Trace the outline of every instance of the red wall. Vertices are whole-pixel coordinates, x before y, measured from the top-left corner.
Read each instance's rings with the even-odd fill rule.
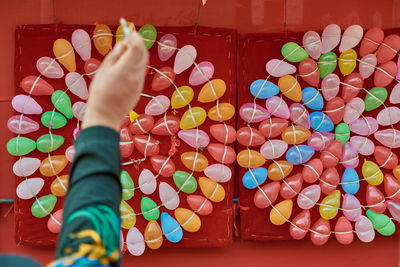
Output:
[[[257,263],[262,266],[383,266],[387,267],[398,266],[399,237],[383,238],[379,237],[371,244],[365,244],[355,241],[350,246],[342,246],[332,239],[323,247],[314,247],[309,240],[281,242],[259,243],[235,241],[231,247],[216,249],[164,249],[153,252],[147,249],[144,256],[136,258],[129,256],[125,256],[123,266],[143,266],[147,264],[154,266],[231,266],[248,265],[253,266]],[[285,21],[284,0],[208,0],[207,5],[201,9],[200,25],[235,28],[240,32],[266,32],[286,30],[319,30],[329,23],[337,23],[344,27],[357,22],[365,28],[373,26],[388,28],[400,26],[400,0],[336,0],[332,1],[314,0],[286,0],[286,29],[283,25]],[[127,0],[56,0],[55,9],[57,18],[64,23],[77,24],[90,24],[97,20],[109,24],[117,24],[120,16],[132,20],[137,24],[146,24],[180,26],[193,25],[197,14],[197,0],[143,0],[139,1]],[[51,0],[0,0],[0,29],[0,129],[2,136],[0,140],[0,197],[13,197],[12,187],[13,177],[11,167],[14,159],[7,154],[5,147],[12,134],[7,131],[6,122],[13,112],[11,108],[10,101],[14,91],[13,82],[14,31],[17,24],[53,23]],[[9,206],[0,205],[0,253],[17,253],[31,256],[44,264],[49,262],[54,254],[54,249],[17,246],[13,238],[13,213],[7,213]]]

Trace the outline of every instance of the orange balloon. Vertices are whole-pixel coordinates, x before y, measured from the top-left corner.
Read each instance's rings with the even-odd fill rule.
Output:
[[[398,165],[393,169],[393,173],[397,180],[400,180],[400,165]]]
[[[153,220],[149,221],[145,229],[144,236],[147,246],[151,249],[156,249],[160,248],[163,242],[162,233],[161,227],[159,225],[157,221]]]
[[[201,225],[201,221],[198,215],[196,214],[192,211],[188,209],[182,208],[176,208],[174,212],[176,219],[183,228],[184,229],[189,232],[196,232],[200,229]]]
[[[201,153],[197,153],[197,159],[196,156],[196,152],[184,152],[181,156],[181,160],[185,167],[189,169],[189,170],[193,170],[197,172],[201,172],[205,170],[206,169],[208,165],[208,161],[206,157],[202,154]],[[196,162],[193,161],[197,160],[196,161]]]
[[[268,177],[272,180],[276,181],[281,180],[286,177],[290,174],[293,168],[293,164],[290,163],[290,162],[283,160],[278,160],[280,161],[273,162],[268,168]]]
[[[55,41],[53,45],[53,52],[58,61],[70,72],[75,72],[76,70],[75,53],[72,46],[70,42],[65,39],[60,38]]]
[[[304,143],[308,139],[311,134],[311,132],[307,129],[305,127],[296,125],[297,126],[292,125],[290,126],[289,126],[282,132],[281,137],[282,135],[282,140],[289,144],[299,144]]]
[[[66,195],[68,189],[69,181],[69,175],[63,175],[58,178],[55,178],[52,183],[50,189],[51,189],[51,193],[57,196],[61,197]]]
[[[113,38],[112,33],[110,29],[107,25],[103,24],[98,24],[96,21],[95,26],[96,26],[94,30],[93,37],[93,41],[96,48],[101,55],[105,56],[110,50],[112,46],[112,42]]]
[[[249,150],[245,149],[245,150],[240,151],[237,156],[237,161],[240,166],[244,168],[256,168],[261,166],[265,164],[266,160],[262,155],[262,154],[255,150]]]
[[[204,196],[210,200],[214,202],[221,202],[225,197],[225,190],[221,185],[214,181],[208,178],[204,177],[200,177],[198,183],[199,181],[200,188]]]
[[[292,100],[292,101],[299,102],[302,100],[302,93],[300,85],[297,80],[296,78],[291,75],[285,75],[280,78],[278,82],[278,85],[283,95]]]
[[[223,96],[226,90],[226,85],[224,81],[220,79],[214,79],[209,82],[206,83],[201,90],[198,96],[198,101],[202,103],[207,103],[212,102],[219,98]],[[212,84],[212,88],[210,84],[210,82]]]
[[[292,213],[293,205],[293,203],[291,199],[287,199],[282,201],[275,206],[275,209],[271,209],[270,216],[270,220],[272,224],[277,225],[281,225],[285,223],[290,217]]]
[[[219,112],[221,116],[221,118],[218,114],[216,105],[209,110],[208,112],[208,116],[211,120],[216,121],[225,121],[230,119],[234,116],[235,112],[235,108],[232,104],[228,103],[219,103]]]
[[[67,165],[69,161],[65,155],[55,155],[57,156],[52,156],[50,157],[53,168],[51,166],[49,161],[49,157],[47,157],[41,162],[40,169],[40,173],[45,176],[50,177],[60,173]],[[54,172],[53,170],[54,167]]]

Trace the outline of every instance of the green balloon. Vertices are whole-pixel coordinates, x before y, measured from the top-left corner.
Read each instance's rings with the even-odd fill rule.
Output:
[[[157,32],[154,26],[149,24],[145,24],[147,25],[143,25],[139,30],[139,34],[145,39],[149,39],[148,40],[144,40],[145,45],[147,49],[150,49],[153,45],[155,42],[157,36]]]
[[[388,216],[384,214],[380,214],[376,213],[369,209],[366,212],[367,217],[371,220],[372,223],[374,228],[381,234],[385,236],[389,236],[392,235],[395,231],[395,226],[393,222]]]
[[[8,153],[14,156],[22,156],[27,154],[35,150],[36,148],[36,142],[31,139],[25,137],[19,136],[11,139],[7,144],[7,149]],[[17,147],[17,139],[18,141],[18,150]]]
[[[37,146],[37,149],[41,152],[46,153],[51,152],[56,150],[61,146],[63,145],[64,141],[64,137],[59,135],[51,134],[44,134],[38,138],[36,142]]]
[[[388,95],[388,93],[386,89],[382,87],[374,87],[366,94],[365,99],[365,111],[370,111],[375,109],[382,105],[386,100]]]
[[[41,197],[35,200],[36,201],[32,204],[31,211],[33,215],[34,216],[38,218],[42,218],[50,214],[56,205],[57,199],[56,195],[50,194]]]
[[[58,90],[54,92],[51,97],[51,100],[54,105],[56,109],[66,116],[67,118],[72,119],[73,117],[73,113],[70,99],[68,95],[64,92],[60,90]]]
[[[350,138],[350,130],[349,126],[345,123],[341,122],[343,123],[338,124],[335,129],[335,138],[339,140],[343,146]]]
[[[45,127],[50,128],[50,121],[52,124],[51,129],[58,129],[64,127],[67,123],[67,121],[65,117],[61,114],[55,111],[54,110],[54,114],[52,111],[48,111],[42,114],[41,121],[42,123]]]
[[[337,64],[337,57],[335,53],[331,51],[320,56],[318,63],[318,67],[320,74],[320,78],[322,79],[333,72],[336,68]]]
[[[157,220],[159,217],[160,213],[159,209],[157,205],[153,200],[148,197],[143,197],[141,201],[141,211],[145,219],[149,221],[153,220]]]
[[[282,56],[287,60],[291,62],[299,62],[309,57],[308,53],[301,47],[296,43],[292,42],[288,42],[282,46],[281,51]]]
[[[131,199],[134,195],[134,183],[131,177],[127,171],[123,170],[122,169],[120,176],[120,181],[122,189],[122,198],[123,200],[127,200]]]
[[[190,174],[184,171],[175,171],[173,175],[173,179],[175,184],[178,188],[185,193],[192,193],[196,191],[197,187],[197,182],[195,178]]]

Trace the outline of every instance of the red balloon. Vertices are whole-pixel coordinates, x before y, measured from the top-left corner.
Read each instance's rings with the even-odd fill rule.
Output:
[[[374,78],[374,85],[377,87],[385,87],[391,83],[397,72],[397,67],[396,63],[392,61],[389,61],[378,66],[376,70],[375,69]]]
[[[314,245],[320,246],[324,244],[328,241],[331,231],[330,225],[329,221],[326,220],[322,218],[320,218],[313,224],[312,229],[314,231],[318,233],[311,232],[310,236],[312,241]]]
[[[309,183],[313,183],[318,180],[318,179],[321,175],[323,171],[323,166],[322,162],[319,158],[315,158],[305,163],[302,172],[303,180]]]
[[[363,57],[368,54],[375,52],[378,47],[382,42],[384,38],[384,33],[382,29],[381,28],[373,27],[366,32],[363,39],[362,39],[360,47],[359,52],[360,57]]]
[[[91,79],[93,78],[95,74],[89,74],[95,72],[99,67],[101,65],[101,61],[98,60],[94,58],[90,58],[85,62],[84,66],[84,70],[87,75]]]
[[[122,121],[120,127],[120,128],[124,127],[128,127],[129,123],[130,125],[130,121],[129,117],[125,117]]]
[[[398,164],[398,158],[396,154],[392,152],[389,148],[382,146],[375,146],[374,154],[376,161],[380,166],[379,167],[387,169],[394,169]]]
[[[179,131],[180,127],[180,121],[178,117],[171,115],[166,115],[165,118],[163,117],[158,120],[153,127],[151,131],[151,134],[164,136],[173,135]]]
[[[190,208],[198,214],[203,216],[211,214],[213,210],[213,206],[211,202],[203,196],[199,195],[187,195],[186,200],[187,198],[187,203],[189,204]]]
[[[262,191],[258,190],[257,191],[254,195],[254,203],[256,207],[261,208],[266,208],[277,199],[280,187],[280,183],[278,182],[273,182],[265,185],[261,187]]]
[[[320,80],[320,75],[319,70],[317,64],[313,59],[308,58],[303,60],[302,60],[299,65],[299,73],[303,80],[312,86],[317,88]]]
[[[302,174],[300,172],[289,177],[284,180],[286,182],[282,182],[280,189],[280,195],[285,199],[291,199],[293,198],[301,191],[303,182]]]
[[[383,41],[383,42],[379,47],[377,53],[377,62],[380,64],[384,63],[391,60],[395,57],[397,53],[400,49],[400,37],[396,34],[391,34],[386,37]]]
[[[132,136],[128,128],[126,127],[122,127],[120,130],[120,142],[119,144],[121,156],[124,158],[130,157],[134,149],[134,146]]]
[[[342,146],[340,140],[336,139],[337,140],[332,141],[330,145],[321,152],[320,158],[322,162],[324,168],[332,168],[336,166],[337,165],[342,154]]]
[[[382,192],[376,187],[370,184],[368,184],[366,190],[366,202],[369,209],[370,209],[376,213],[383,213],[386,209],[385,197],[384,196]]]
[[[335,236],[339,243],[344,244],[342,245],[347,245],[351,243],[352,243],[354,237],[352,226],[351,224],[346,217],[342,216],[337,220],[335,227]]]
[[[141,153],[147,157],[151,156],[156,155],[158,154],[160,149],[159,145],[159,141],[148,135],[135,135],[133,138],[134,144],[136,149]],[[146,146],[147,143],[147,148]]]
[[[157,91],[161,91],[168,88],[171,84],[172,84],[170,80],[172,80],[172,83],[175,79],[175,74],[172,68],[170,67],[163,67],[159,69],[160,72],[164,74],[164,75],[161,74],[157,72],[154,76],[151,86],[152,90]]]
[[[391,175],[389,174],[385,174],[384,177],[384,189],[387,197],[395,201],[400,202],[400,182]]]
[[[172,159],[168,159],[168,157],[161,155],[152,155],[150,161],[152,166],[154,170],[162,176],[165,177],[172,177],[174,172],[175,172],[175,165]]]
[[[259,128],[259,132],[263,135],[268,139],[275,137],[279,135],[287,128],[289,124],[288,120],[287,120],[280,118],[270,118],[260,123]]]
[[[145,114],[141,114],[134,122],[130,124],[129,128],[132,133],[132,134],[136,135],[137,134],[142,134],[150,132],[150,131],[153,127],[154,123],[154,118],[150,115]]]
[[[328,168],[324,170],[320,178],[320,180],[319,184],[321,188],[321,190],[324,194],[328,195],[334,191],[339,183],[340,179],[339,174],[336,168]]]
[[[360,73],[354,72],[352,73],[346,77],[342,85],[342,97],[343,101],[347,103],[348,102],[359,94],[360,90],[363,88],[364,84],[364,80]]]
[[[297,226],[292,225],[292,223],[289,227],[289,232],[292,238],[298,240],[299,240],[305,237],[310,227],[311,223],[311,218],[310,211],[308,210],[302,210],[291,222]]]
[[[235,128],[230,125],[224,124],[213,124],[212,126],[211,124],[210,131],[211,135],[219,142],[228,144],[233,143],[236,139],[236,132]]]
[[[239,143],[244,146],[258,146],[264,143],[265,141],[265,137],[256,129],[245,126],[241,128],[237,131],[236,138]]]
[[[20,85],[23,90],[27,93],[33,95],[52,95],[54,91],[54,87],[49,84],[48,82],[41,78],[37,79],[39,77],[37,76],[31,75],[26,77],[21,81]],[[35,85],[32,91],[31,92],[32,87],[36,80],[37,80],[36,84]]]
[[[236,159],[236,153],[234,149],[232,147],[217,143],[212,143],[214,144],[210,144],[207,146],[207,150],[214,159],[218,162],[226,164],[232,164]]]
[[[332,121],[334,125],[335,125],[342,121],[344,114],[345,111],[344,106],[344,101],[342,98],[338,97],[335,97],[333,98],[327,102],[325,112]]]

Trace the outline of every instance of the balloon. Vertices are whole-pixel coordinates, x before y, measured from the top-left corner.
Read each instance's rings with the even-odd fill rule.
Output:
[[[156,220],[159,218],[160,214],[159,208],[155,202],[151,199],[148,197],[142,197],[140,204],[142,214],[145,219],[149,221],[152,220]]]
[[[8,121],[7,122],[7,126],[9,130],[13,133],[18,134],[25,134],[37,131],[40,127],[38,123],[26,116],[20,115],[15,115],[11,117],[10,117]]]
[[[299,62],[309,57],[309,56],[305,50],[296,43],[292,42],[288,42],[282,46],[281,51],[282,56],[288,61],[293,62]]]
[[[396,79],[399,80],[400,80],[400,68],[398,67],[397,74],[396,75]],[[400,58],[398,58],[397,65],[397,66],[400,66]],[[395,87],[398,85],[397,83]],[[393,94],[393,89],[392,92]]]
[[[208,116],[211,120],[216,121],[225,121],[231,119],[235,114],[235,108],[232,104],[228,103],[217,103],[217,105],[213,106],[208,112]],[[219,108],[219,113],[218,115],[218,110]],[[217,108],[218,105],[218,109]]]
[[[190,108],[187,110],[185,112],[182,116],[180,122],[180,127],[183,131],[184,130],[195,128],[203,124],[206,119],[206,112],[203,108],[199,107],[192,107],[194,108]]]
[[[256,188],[264,183],[267,178],[267,169],[263,168],[254,168],[256,169],[251,169],[246,172],[243,176],[242,181],[244,187],[248,189],[252,189]]]
[[[208,165],[208,161],[206,157],[202,154],[197,152],[185,152],[181,154],[181,160],[185,167],[189,169],[190,170],[197,172],[202,172]]]
[[[290,235],[293,239],[299,240],[305,237],[311,225],[311,218],[310,211],[308,210],[304,210],[298,214],[292,221],[293,225],[292,223],[289,227],[289,231]]]
[[[304,104],[306,106],[311,109],[316,110],[322,110],[324,106],[323,98],[322,97],[318,90],[312,87],[307,87],[303,89],[302,96],[302,101]]]
[[[387,126],[395,124],[399,122],[400,120],[400,110],[398,107],[392,106],[393,107],[388,107],[383,109],[378,113],[377,118],[378,123],[383,126]]]
[[[354,146],[357,152],[362,155],[367,156],[372,155],[374,152],[375,145],[374,144],[371,140],[366,137],[356,136],[352,136],[350,139],[350,143]]]
[[[335,129],[335,138],[339,140],[343,146],[350,138],[350,129],[348,125],[344,123],[341,123],[337,125]],[[356,149],[355,147],[356,151],[359,151]]]
[[[100,67],[101,63],[100,61],[94,58],[90,58],[85,62],[84,66],[84,70],[86,75],[91,79],[93,79],[94,76],[97,71],[98,68]]]
[[[171,58],[174,53],[175,53],[177,45],[177,41],[176,37],[172,34],[164,34],[159,40],[158,49],[157,49],[160,60],[164,62]]]
[[[150,249],[156,249],[160,248],[163,242],[162,233],[161,227],[159,225],[157,221],[151,220],[153,221],[149,221],[145,229],[144,235],[144,239],[147,245]]]
[[[64,137],[60,136],[61,135],[49,134],[44,134],[38,138],[36,142],[36,146],[39,151],[44,153],[48,153],[57,150],[64,142]]]
[[[195,178],[190,174],[184,171],[175,171],[173,175],[173,179],[175,184],[179,189],[181,191],[185,193],[193,193],[197,188],[197,182]]]
[[[395,231],[395,226],[393,222],[387,215],[374,213],[372,210],[368,209],[366,212],[366,214],[371,221],[376,231],[385,236],[391,236]]]
[[[43,111],[42,107],[32,98],[29,96],[20,94],[13,97],[12,101],[12,105],[14,109],[18,112],[25,114],[41,114]]]
[[[322,94],[325,100],[328,101],[335,97],[338,94],[340,85],[340,80],[338,76],[334,73],[332,73],[328,75],[322,80],[321,87]]]
[[[386,89],[382,87],[375,87],[368,91],[368,92],[365,98],[365,110],[368,111],[375,109],[380,106],[386,101],[388,94]]]
[[[384,179],[384,189],[387,197],[385,198],[389,198],[395,201],[400,201],[400,193],[399,195],[400,189],[400,182],[392,176],[389,174],[385,174]]]
[[[359,162],[359,157],[355,147],[349,142],[345,142],[347,143],[343,144],[342,153],[340,160],[340,163],[346,168],[355,168],[358,166]]]
[[[66,195],[68,189],[69,181],[69,175],[62,175],[62,176],[55,178],[51,184],[50,190],[51,188],[51,193],[57,196],[61,197]]]
[[[199,148],[203,147],[203,148],[207,147],[210,141],[210,139],[207,133],[202,130],[200,130],[196,128],[197,129],[181,130],[178,133],[179,138],[189,145],[190,146],[194,148]]]
[[[309,161],[314,154],[315,152],[312,148],[306,145],[294,145],[293,147],[289,148],[287,152],[286,153],[286,160],[294,165],[298,165],[303,164]]]
[[[31,75],[30,75],[26,77],[21,81],[20,86],[26,93],[33,95],[51,95],[54,91],[54,87],[47,82],[43,79],[37,76]]]
[[[236,153],[234,149],[232,147],[217,143],[212,143],[214,144],[210,144],[207,148],[207,150],[213,158],[215,160],[220,163],[225,164],[232,164],[236,159]]]
[[[159,194],[160,200],[165,208],[170,210],[174,210],[178,207],[180,203],[180,199],[178,194],[173,187],[169,185],[170,184],[164,182],[160,182],[159,187]]]
[[[181,227],[177,221],[167,213],[166,212],[162,212],[161,217],[161,227],[165,237],[169,241],[173,243],[178,243],[176,242],[182,241],[181,240],[183,236],[183,232]]]
[[[338,97],[335,97],[328,101],[328,102],[326,106],[326,110],[325,111],[333,123],[335,125],[336,125],[341,121],[342,121],[344,114],[344,102],[342,98]]]
[[[290,114],[290,118],[292,121],[292,123],[302,126],[305,128],[309,129],[310,128],[309,113],[307,109],[302,104],[298,103],[294,103],[290,105],[289,110]]]
[[[124,29],[122,24],[120,24],[117,29],[116,34],[116,42],[119,42],[123,40],[129,36],[125,34]],[[127,20],[126,25],[132,32],[135,32],[136,30],[136,28],[133,22],[128,21]]]
[[[122,200],[121,199],[120,206],[120,213],[121,223],[121,227],[125,229],[130,229],[135,226],[136,222],[136,214],[135,214],[133,209],[132,208],[126,201]]]
[[[374,232],[373,226],[370,220],[365,216],[361,216],[361,219],[357,220],[355,224],[355,231],[358,237],[362,242],[366,242],[366,243],[370,242],[374,239],[375,235],[375,230]]]
[[[350,101],[355,97],[357,96],[360,91],[363,87],[364,81],[360,73],[353,73],[348,76],[345,79],[342,86],[342,97],[344,101],[346,103]]]
[[[55,41],[53,45],[53,52],[58,61],[70,72],[75,72],[76,69],[75,54],[74,50],[70,42],[65,39],[61,38]]]
[[[194,46],[190,45],[186,45],[179,49],[179,50],[176,55],[174,63],[174,71],[176,74],[180,74],[191,66],[192,66],[197,56],[197,52]]]
[[[323,218],[327,220],[333,219],[337,215],[339,206],[340,206],[340,200],[341,194],[339,190],[335,190],[330,194],[325,197],[321,202],[322,205],[319,206],[319,212],[322,218]]]
[[[302,94],[300,84],[298,83],[296,78],[295,78],[291,75],[284,75],[286,76],[282,76],[278,81],[278,84],[279,88],[283,95],[284,95],[288,98],[296,102],[300,102],[302,97]]]
[[[379,167],[386,169],[394,169],[398,164],[398,158],[396,154],[395,154],[389,149],[385,147],[381,146],[376,146],[374,152],[375,159],[376,161],[379,165]]]
[[[194,67],[189,77],[189,84],[193,86],[201,85],[202,84],[208,81],[213,76],[214,72],[214,66],[211,62],[207,61],[203,61],[199,63],[198,63],[197,67]]]
[[[318,180],[319,177],[321,176],[323,169],[322,161],[318,158],[315,158],[313,159],[306,163],[308,164],[303,164],[304,166],[302,172],[302,176],[304,177],[304,181],[308,182],[309,183],[313,183]]]
[[[149,24],[145,24],[147,25],[143,25],[139,30],[138,33],[143,37],[145,46],[148,50],[152,47],[155,42],[157,36],[157,32],[154,26]],[[174,72],[178,74],[180,73]]]
[[[313,225],[311,229],[313,230],[311,231],[310,236],[311,240],[314,245],[319,246],[324,245],[328,240],[331,233],[330,222],[322,218],[319,218]]]
[[[310,113],[310,124],[311,128],[315,130],[317,132],[329,132],[333,130],[334,128],[333,122],[331,120],[325,113],[317,111]]]
[[[60,209],[58,210],[52,214],[52,215],[49,219],[47,225],[48,228],[51,233],[57,234],[61,231],[63,215],[63,209]]]
[[[134,183],[131,177],[127,171],[123,170],[122,169],[120,176],[120,182],[122,189],[122,198],[123,200],[127,200],[131,199],[134,195],[135,188]]]
[[[40,160],[36,158],[26,157],[22,157],[13,164],[13,171],[15,175],[22,177],[27,177],[31,175],[36,172],[36,171],[40,166]]]
[[[310,136],[307,141],[307,145],[314,149],[316,151],[320,151],[327,147],[334,139],[335,135],[333,133],[327,132],[313,132]]]
[[[264,135],[267,139],[273,138],[279,136],[282,132],[284,130],[288,127],[289,122],[286,120],[279,118],[270,118],[263,121],[259,124],[259,128],[260,133]]]
[[[149,170],[147,169],[143,169],[140,174],[138,179],[138,183],[139,187],[143,194],[144,194],[148,195],[153,193],[156,189],[157,185],[156,178],[153,173]]]
[[[28,154],[36,149],[36,142],[28,138],[20,136],[18,136],[9,140],[7,144],[7,149],[8,153],[14,156],[22,156]]]
[[[384,38],[384,33],[382,29],[377,27],[372,27],[374,28],[370,28],[365,34],[364,37],[361,41],[360,49],[359,52],[362,57],[368,54],[375,52],[378,47],[382,42]]]
[[[277,225],[281,225],[285,223],[290,217],[292,213],[293,205],[293,201],[290,199],[286,199],[275,205],[275,208],[271,210],[269,217],[272,224]]]
[[[224,81],[220,79],[214,79],[204,84],[204,85],[200,91],[198,97],[198,101],[202,103],[207,103],[212,102],[216,100],[224,95],[226,90],[226,85]]]
[[[377,64],[377,59],[375,55],[373,54],[370,54],[363,56],[359,62],[359,71],[362,77],[365,79],[369,78],[374,72]]]
[[[171,177],[175,171],[175,165],[173,161],[165,156],[161,155],[152,155],[150,161],[152,166],[155,171],[160,175],[164,177]]]
[[[386,207],[385,202],[385,198],[382,192],[376,187],[370,184],[368,184],[366,190],[366,201],[368,208],[369,208],[376,213],[382,213],[385,211]]]
[[[214,202],[221,202],[225,197],[225,191],[223,187],[219,184],[212,180],[205,177],[200,177],[199,180],[200,189],[205,197]]]
[[[299,63],[299,76],[301,76],[303,80],[313,87],[318,87],[318,86],[320,79],[320,75],[317,64],[314,60],[310,59],[305,59]],[[296,101],[299,102],[300,100]]]
[[[358,45],[359,41],[360,42],[363,35],[363,28],[359,25],[352,25],[347,28],[344,32],[342,36],[342,39],[339,47],[339,51],[342,52],[346,51]]]
[[[145,108],[145,114],[155,116],[160,115],[166,112],[170,106],[170,101],[168,97],[164,95],[158,95],[154,97],[152,97],[152,98],[147,104]]]
[[[323,193],[327,195],[333,192],[336,188],[339,183],[340,178],[339,177],[338,170],[337,172],[336,168],[326,168],[321,175],[319,184]]]
[[[216,163],[211,165],[210,165],[204,170],[204,174],[213,181],[222,183],[227,182],[231,179],[232,175],[232,173],[231,169],[227,166],[223,164]]]
[[[320,158],[323,164],[324,168],[331,168],[336,167],[339,161],[339,157],[340,159],[342,155],[342,146],[340,141],[338,140],[333,140],[329,146],[328,146],[323,150],[322,150]]]
[[[400,220],[400,203],[393,201],[390,200],[386,201],[387,206],[390,213],[393,218],[394,219],[399,222]]]
[[[397,72],[397,67],[396,63],[392,61],[388,61],[388,62],[378,65],[374,74],[374,85],[377,87],[385,87],[389,85],[392,81]]]
[[[225,124],[214,124],[208,129],[210,129],[210,133],[217,141],[228,144],[233,143],[236,139],[236,130],[232,126]]]
[[[364,117],[364,116],[354,121],[349,124],[350,130],[355,133],[364,136],[368,136],[376,132],[379,126],[378,127],[378,122],[372,117]]]
[[[361,98],[357,97],[356,97],[352,99],[345,105],[343,121],[348,124],[349,124],[353,122],[358,119],[363,112],[365,108],[365,104],[363,100]]]
[[[321,39],[318,33],[314,31],[307,31],[303,36],[303,46],[306,51],[313,59],[317,59],[319,58],[321,54],[322,46]]]
[[[320,78],[323,79],[328,75],[332,73],[336,69],[337,63],[337,57],[335,53],[331,51],[322,55],[319,59],[318,63],[318,67],[320,74]]]
[[[119,146],[121,154],[122,158],[126,158],[130,157],[134,149],[134,146],[132,136],[128,128],[124,126],[120,130],[120,139]]]
[[[145,114],[141,114],[136,120],[129,125],[129,129],[131,132],[131,133],[135,135],[147,133],[152,129],[154,124],[154,120],[152,116]]]
[[[341,53],[339,57],[339,61],[338,65],[341,72],[344,76],[351,74],[354,70],[356,66],[357,52],[354,50],[352,48]]]
[[[110,29],[107,25],[103,24],[98,24],[96,21],[95,26],[96,26],[93,33],[93,40],[95,47],[100,54],[104,56],[110,51],[112,44],[112,39],[113,39],[111,30]]]
[[[256,129],[246,126],[240,128],[237,132],[236,138],[239,144],[243,145],[244,146],[258,146],[264,143],[265,139],[263,135]]]
[[[377,59],[380,64],[384,63],[393,59],[397,54],[397,53],[400,49],[400,38],[397,34],[392,34],[387,36],[383,39],[383,43],[378,47],[377,54]]]
[[[54,155],[56,156],[51,156],[46,158],[41,162],[40,169],[40,173],[45,176],[50,177],[58,174],[65,168],[68,163],[68,159],[63,155]],[[51,160],[51,166],[50,164],[49,157]]]
[[[322,33],[322,48],[321,52],[324,53],[328,52],[334,49],[340,42],[341,35],[341,31],[340,27],[336,24],[328,24],[324,29]]]
[[[287,103],[283,99],[282,97],[272,96],[266,100],[266,105],[267,109],[270,114],[284,119],[288,119],[290,116],[289,108],[288,107]]]
[[[399,178],[400,176],[400,165],[398,165],[393,169],[393,173],[395,177],[399,180],[400,180]]]
[[[302,209],[306,210],[310,209],[315,206],[319,199],[320,198],[321,190],[319,185],[314,184],[307,187],[302,190],[299,195],[297,199],[297,205]]]
[[[266,99],[271,97],[279,93],[280,89],[280,87],[269,81],[261,79],[260,79],[253,81],[250,87],[250,91],[253,96],[258,99]]]
[[[75,50],[82,59],[83,61],[87,61],[91,56],[91,41],[90,37],[86,31],[82,29],[76,29],[72,34],[71,41],[73,46]]]
[[[275,139],[271,140],[269,139],[262,145],[260,149],[260,153],[268,160],[276,159],[281,157],[286,151],[288,147],[288,145],[285,141]]]
[[[172,68],[167,66],[168,67],[163,67],[158,70],[154,76],[152,80],[151,87],[152,90],[157,91],[161,91],[166,89],[169,88],[174,81],[175,79],[175,74]]]
[[[174,135],[179,131],[180,127],[180,123],[179,119],[175,116],[171,115],[167,115],[164,117],[159,119],[154,125],[152,130],[151,131],[152,134],[157,135],[165,136]]]
[[[257,208],[266,208],[272,204],[277,198],[279,192],[279,188],[280,188],[279,182],[271,182],[261,187],[261,190],[257,190],[257,191],[254,195],[254,203]]]
[[[211,214],[213,210],[213,206],[211,202],[209,200],[202,196],[198,195],[187,195],[186,200],[192,210],[197,214],[205,216]]]
[[[291,199],[295,197],[300,191],[302,187],[303,181],[302,175],[301,173],[297,173],[285,179],[281,185],[280,190],[280,195],[285,199]]]
[[[261,166],[265,164],[266,160],[258,151],[245,149],[245,150],[240,151],[237,155],[237,161],[240,166],[244,168],[256,168]]]
[[[137,150],[138,151],[142,154],[149,157],[158,154],[160,150],[159,143],[159,141],[148,135],[134,135],[133,138],[134,145]]]
[[[343,214],[348,220],[353,221],[358,221],[361,217],[362,214],[361,209],[361,205],[358,199],[358,198],[351,194],[344,194],[342,204]]]
[[[17,196],[21,199],[30,199],[34,197],[40,192],[44,185],[44,180],[41,178],[29,178],[25,180],[24,180],[17,186],[16,191]]]
[[[242,119],[243,120],[249,123],[256,123],[267,119],[271,116],[267,109],[264,108],[257,104],[249,103],[245,103],[247,104],[244,104],[240,107],[239,114]]]
[[[292,74],[296,72],[296,67],[293,65],[284,61],[285,60],[274,59],[272,59],[268,61],[266,65],[266,70],[271,76],[276,77],[281,77],[285,75]]]
[[[305,128],[301,126],[297,126],[291,125],[293,126],[289,126],[282,132],[281,136],[283,141],[284,141],[288,144],[292,144],[292,145],[304,143],[309,137],[311,135],[310,131]]]
[[[36,199],[32,205],[31,210],[32,215],[37,218],[41,218],[45,217],[51,213],[55,206],[57,202],[57,197],[51,194],[49,194]]]
[[[337,221],[335,227],[335,236],[339,243],[344,244],[342,245],[347,245],[351,243],[352,243],[354,236],[351,223],[343,216],[341,216]]]
[[[48,78],[55,79],[56,79],[60,78],[64,76],[64,72],[60,65],[56,62],[56,60],[49,57],[42,57],[37,60],[36,66],[39,72],[44,76]]]
[[[56,90],[52,95],[51,97],[51,101],[57,110],[59,111],[68,118],[71,119],[73,118],[73,114],[72,110],[71,101],[68,95],[64,92],[60,90]]]
[[[171,107],[174,109],[178,109],[184,107],[189,104],[192,100],[194,96],[194,93],[192,88],[188,86],[182,86],[180,87],[174,91],[171,97]]]
[[[342,176],[341,185],[342,183],[342,188],[346,193],[351,194],[356,194],[358,191],[360,187],[359,182],[359,178],[357,173],[355,169],[351,168],[346,168]]]
[[[379,141],[380,143],[389,148],[399,148],[400,146],[400,132],[399,130],[389,129],[385,129],[375,132],[374,135],[375,139]]]
[[[197,214],[196,214],[192,211],[188,209],[182,208],[177,208],[174,212],[176,218],[178,222],[183,228],[184,229],[189,232],[196,232],[200,229],[201,225],[201,223],[200,219]]]
[[[47,127],[53,129],[58,129],[64,127],[67,123],[67,121],[64,116],[59,113],[55,111],[48,111],[44,113],[43,112],[41,119],[42,124]],[[25,116],[24,118],[26,119],[29,118]],[[24,124],[21,124],[21,129],[23,125]],[[21,117],[19,116],[18,116],[16,117]]]
[[[268,168],[268,177],[272,180],[276,181],[281,180],[289,175],[293,169],[293,164],[292,164],[289,162],[284,160],[280,160],[272,163]]]

